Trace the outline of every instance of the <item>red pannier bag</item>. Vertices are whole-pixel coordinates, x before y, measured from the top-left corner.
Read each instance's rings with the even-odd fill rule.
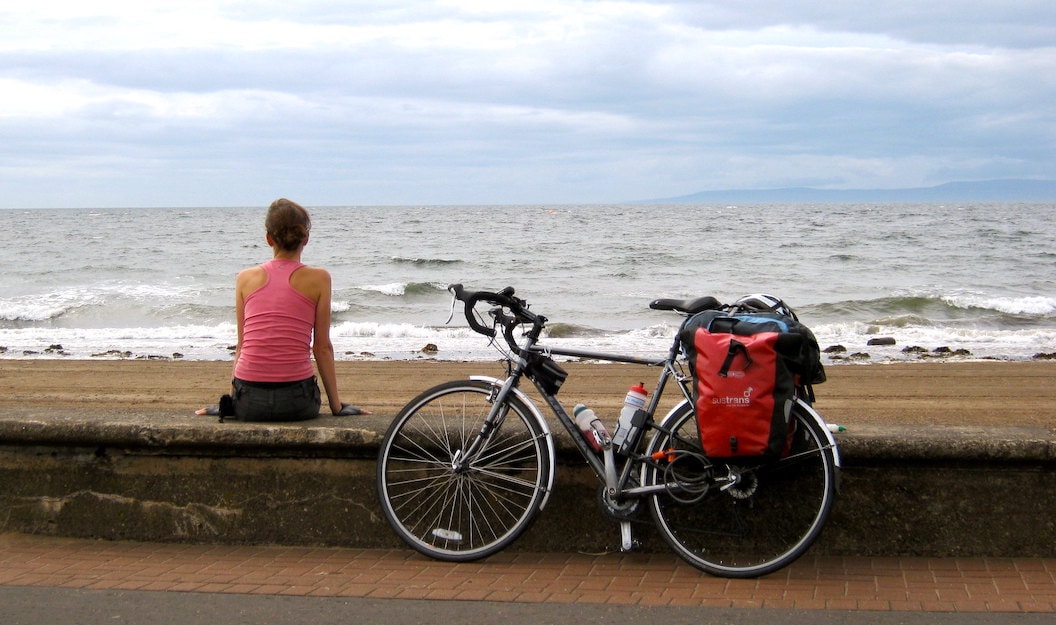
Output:
[[[717,458],[753,457],[779,457],[788,451],[793,429],[791,410],[796,394],[796,388],[824,380],[817,343],[809,329],[791,318],[775,313],[732,314],[722,311],[705,311],[688,320],[680,336],[694,380],[693,398],[701,444],[706,455]]]

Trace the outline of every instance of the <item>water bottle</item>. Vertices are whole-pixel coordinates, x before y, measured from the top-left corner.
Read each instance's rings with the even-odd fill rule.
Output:
[[[604,425],[594,412],[594,411],[582,404],[577,404],[573,411],[576,423],[584,438],[590,447],[595,451],[601,451],[610,441],[609,435]]]
[[[623,454],[629,453],[630,449],[624,450],[623,446],[628,439],[633,440],[633,434],[639,429],[644,421],[644,409],[647,397],[647,392],[642,382],[630,388],[625,398],[625,402],[620,414],[615,434],[613,438],[613,445]],[[640,413],[642,415],[636,419],[636,415]]]

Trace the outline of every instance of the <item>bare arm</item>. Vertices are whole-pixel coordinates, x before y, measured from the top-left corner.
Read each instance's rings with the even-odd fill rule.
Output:
[[[240,271],[236,278],[235,299],[235,307],[237,331],[237,340],[233,363],[233,371],[236,367],[240,356],[243,343],[245,320],[245,303],[247,295],[255,289],[259,287],[261,281],[252,269]]]
[[[321,269],[314,269],[316,279],[314,280],[318,295],[313,335],[313,342],[312,349],[320,377],[327,396],[332,414],[338,414],[342,409],[336,375],[334,351],[330,335],[331,315],[332,281],[329,273]]]

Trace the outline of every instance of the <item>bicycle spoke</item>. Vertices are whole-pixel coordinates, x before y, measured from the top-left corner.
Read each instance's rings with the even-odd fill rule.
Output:
[[[548,439],[527,408],[514,401],[503,407],[503,423],[486,437],[480,437],[484,420],[491,412],[491,385],[478,382],[447,383],[423,394],[397,417],[386,436],[379,459],[378,482],[384,512],[397,533],[414,548],[439,559],[462,560],[477,559],[500,549],[521,534],[535,516],[548,489],[550,473]]]
[[[482,558],[502,549],[524,532],[545,502],[553,483],[554,445],[546,424],[518,389],[521,380],[531,380],[569,433],[577,437],[576,425],[554,396],[568,375],[553,358],[567,356],[663,367],[647,412],[651,417],[669,380],[676,384],[686,399],[660,423],[645,422],[654,434],[647,444],[638,435],[628,444],[635,451],[619,471],[621,492],[603,492],[603,510],[623,522],[645,502],[662,537],[682,557],[701,570],[734,578],[768,574],[794,561],[817,539],[834,501],[839,455],[825,426],[809,406],[797,398],[793,404],[794,429],[783,457],[774,460],[708,458],[701,448],[693,405],[692,364],[686,355],[684,330],[703,315],[723,315],[730,311],[778,310],[791,320],[772,323],[802,336],[810,349],[813,337],[777,299],[759,294],[726,308],[713,297],[654,299],[650,308],[674,311],[687,316],[666,358],[655,359],[550,347],[539,343],[548,319],[533,312],[511,286],[495,292],[466,290],[460,283],[448,286],[455,303],[462,301],[467,324],[499,348],[511,378],[502,383],[482,378],[444,383],[422,393],[403,408],[388,429],[379,452],[377,483],[384,516],[402,540],[418,551],[435,558],[458,561]],[[605,481],[612,478],[612,465],[602,463],[577,439],[593,471]],[[632,542],[625,525],[621,527],[623,544]]]
[[[704,461],[683,469],[678,480],[711,481],[712,485],[705,493],[694,498],[689,487],[677,497],[664,493],[650,497],[650,510],[662,535],[675,551],[695,566],[712,573],[733,577],[745,577],[763,575],[787,565],[804,552],[819,534],[834,498],[835,468],[831,449],[816,425],[797,413],[797,428],[792,449],[786,457],[773,460],[706,460],[694,440],[695,414],[688,408],[673,418],[669,428],[658,434],[649,450],[678,449],[698,455]],[[676,479],[661,465],[651,465],[643,471],[645,484],[655,485]],[[687,473],[696,470],[696,476]]]

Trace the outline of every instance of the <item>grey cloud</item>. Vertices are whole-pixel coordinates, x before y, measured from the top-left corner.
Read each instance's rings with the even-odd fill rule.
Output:
[[[708,29],[737,29],[749,31],[776,26],[794,26],[839,33],[880,34],[905,42],[1020,48],[1051,46],[1056,39],[1056,5],[1046,0],[1024,0],[1011,3],[1000,0],[956,0],[928,3],[917,0],[897,0],[878,3],[872,0],[846,0],[839,2],[789,2],[781,0],[748,0],[734,3],[681,0],[673,3],[687,22]]]
[[[1053,169],[1056,117],[1049,104],[1056,95],[1056,47],[1033,43],[1054,33],[1047,3],[973,3],[951,19],[951,9],[895,2],[882,9],[856,1],[828,6],[779,2],[673,3],[670,10],[644,11],[654,3],[634,3],[641,12],[565,22],[533,5],[478,13],[429,5],[325,2],[233,5],[227,16],[255,20],[288,17],[296,24],[353,25],[360,36],[319,45],[295,39],[275,45],[29,50],[0,51],[0,78],[42,85],[85,83],[91,95],[60,118],[0,118],[0,184],[21,190],[22,204],[48,196],[55,180],[76,181],[87,194],[110,198],[111,188],[124,188],[132,203],[147,203],[153,192],[188,198],[157,203],[215,202],[285,185],[313,191],[322,203],[601,201],[677,195],[710,188],[776,186],[810,182],[835,186],[913,186],[961,171],[966,177],[1041,176]],[[440,36],[464,23],[508,35],[512,41],[460,42]],[[437,38],[437,43],[412,39],[416,32]]]

